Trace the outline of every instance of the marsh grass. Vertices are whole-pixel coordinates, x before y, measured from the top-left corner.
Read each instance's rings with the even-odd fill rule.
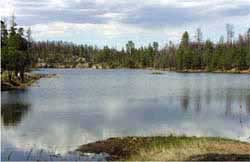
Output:
[[[95,143],[84,145],[79,148],[78,151],[85,152],[89,152],[96,153],[105,152],[112,156],[110,160],[114,160],[145,161],[154,161],[158,160],[162,161],[171,160],[232,160],[241,160],[242,158],[250,160],[250,144],[234,140],[214,137],[196,137],[176,136],[172,136],[162,137],[161,136],[155,137],[135,137],[113,138],[108,139],[104,141],[99,141]],[[216,157],[210,155],[215,155],[220,155]],[[219,157],[219,159],[215,158]]]
[[[224,156],[223,158],[228,155],[234,154],[234,155],[239,157],[248,153],[250,161],[250,144],[245,143],[227,139],[217,138],[207,138],[203,137],[199,138],[193,137],[186,137],[182,136],[184,137],[179,137],[155,138],[152,143],[145,147],[140,148],[137,154],[132,154],[127,160],[153,160],[151,161],[160,160],[205,160],[203,159],[192,159],[198,155],[219,154],[223,154]],[[215,160],[213,159],[204,159],[207,160]]]

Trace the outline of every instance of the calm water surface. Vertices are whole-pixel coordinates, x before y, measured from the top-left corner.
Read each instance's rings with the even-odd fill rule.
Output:
[[[144,135],[156,135],[181,134],[201,136],[217,136],[233,138],[247,141],[250,134],[250,75],[226,74],[185,74],[170,72],[166,72],[162,75],[151,75],[152,71],[144,70],[103,70],[81,69],[41,69],[35,73],[49,73],[58,74],[58,76],[53,78],[44,78],[39,80],[37,84],[25,90],[21,91],[1,92],[1,140],[2,144],[1,159],[7,159],[11,152],[22,155],[16,156],[16,158],[27,157],[31,148],[33,153],[37,150],[43,150],[47,152],[53,152],[60,154],[64,154],[77,148],[79,145],[115,136]]]

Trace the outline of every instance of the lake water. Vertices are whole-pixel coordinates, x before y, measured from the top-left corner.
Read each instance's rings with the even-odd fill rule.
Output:
[[[250,75],[236,74],[208,74],[204,73],[196,74],[187,74],[171,72],[165,72],[161,75],[151,75],[152,71],[146,70],[130,70],[126,69],[114,70],[70,69],[41,69],[35,73],[57,74],[57,77],[51,78],[43,78],[34,85],[26,90],[19,91],[1,92],[1,140],[2,144],[1,159],[18,159],[25,160],[27,157],[34,160],[33,154],[43,152],[43,154],[51,153],[63,155],[75,149],[80,145],[111,137],[140,135],[144,136],[153,135],[159,135],[180,134],[200,136],[216,136],[225,137],[247,141],[250,135]]]

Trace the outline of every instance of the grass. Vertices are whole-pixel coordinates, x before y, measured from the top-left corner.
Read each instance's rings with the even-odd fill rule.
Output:
[[[78,151],[83,152],[89,152],[96,153],[105,152],[112,156],[109,160],[113,160],[146,161],[154,161],[159,160],[163,161],[170,160],[210,160],[250,160],[250,144],[234,140],[214,137],[199,137],[171,136],[166,137],[133,137],[115,138],[111,138],[106,140],[84,145],[78,148]]]

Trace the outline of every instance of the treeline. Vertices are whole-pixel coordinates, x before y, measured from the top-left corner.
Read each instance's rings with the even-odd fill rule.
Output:
[[[136,47],[132,40],[130,41],[120,50],[106,46],[99,48],[97,46],[85,45],[79,45],[72,43],[60,41],[44,41],[40,42],[31,40],[31,32],[29,28],[24,35],[24,28],[18,28],[14,18],[14,16],[9,29],[7,29],[5,21],[1,21],[1,63],[2,70],[9,71],[10,80],[13,72],[15,75],[22,74],[32,66],[35,67],[40,63],[46,64],[46,67],[57,67],[57,65],[67,65],[67,67],[75,67],[79,64],[87,64],[88,68],[98,64],[103,67],[114,68],[120,68],[124,67],[129,68],[151,68],[177,70],[203,70],[207,71],[224,70],[229,70],[233,69],[240,70],[250,69],[250,28],[244,33],[239,35],[237,39],[234,39],[233,25],[226,25],[226,30],[227,36],[225,41],[222,36],[217,44],[209,40],[203,41],[201,29],[198,28],[195,34],[195,40],[191,41],[188,31],[183,33],[180,44],[176,45],[170,42],[163,48],[159,48],[159,44],[154,42],[146,46]]]
[[[11,81],[13,77],[19,78],[22,81],[24,81],[24,72],[28,70],[30,68],[32,61],[31,53],[30,52],[32,43],[31,42],[31,30],[29,29],[24,33],[25,32],[23,28],[18,28],[16,23],[15,22],[15,18],[13,15],[11,22],[10,28],[8,30],[7,27],[7,23],[1,20],[1,73],[5,72],[6,71],[7,72],[9,81]]]
[[[35,56],[36,60],[36,62],[43,62],[51,65],[54,64],[72,64],[78,61],[80,57],[81,58],[84,58],[85,62],[92,62],[92,59],[94,55],[95,54],[102,50],[98,49],[95,45],[95,47],[86,45],[77,45],[72,43],[60,41],[46,41],[38,42],[40,41],[36,42],[33,42],[31,51],[33,56]]]
[[[104,48],[100,49],[95,46],[83,45],[76,45],[76,44],[59,41],[33,42],[32,46],[33,56],[34,54],[39,61],[45,62],[51,64],[55,64],[59,63],[64,64],[77,64],[77,58],[85,58],[85,61],[89,63],[89,65],[96,64],[107,66],[111,68],[123,67],[134,68],[148,68],[146,67],[176,70],[188,70],[197,69],[209,71],[222,70],[229,70],[234,68],[238,70],[250,69],[250,29],[243,34],[238,36],[238,39],[234,39],[233,25],[226,25],[227,38],[225,42],[222,36],[217,44],[209,40],[203,41],[201,29],[197,29],[195,41],[191,41],[188,32],[184,32],[179,45],[176,45],[171,42],[167,44],[164,48],[159,49],[159,45],[156,41],[146,46],[136,48],[134,43],[130,41],[120,50],[106,46]]]

